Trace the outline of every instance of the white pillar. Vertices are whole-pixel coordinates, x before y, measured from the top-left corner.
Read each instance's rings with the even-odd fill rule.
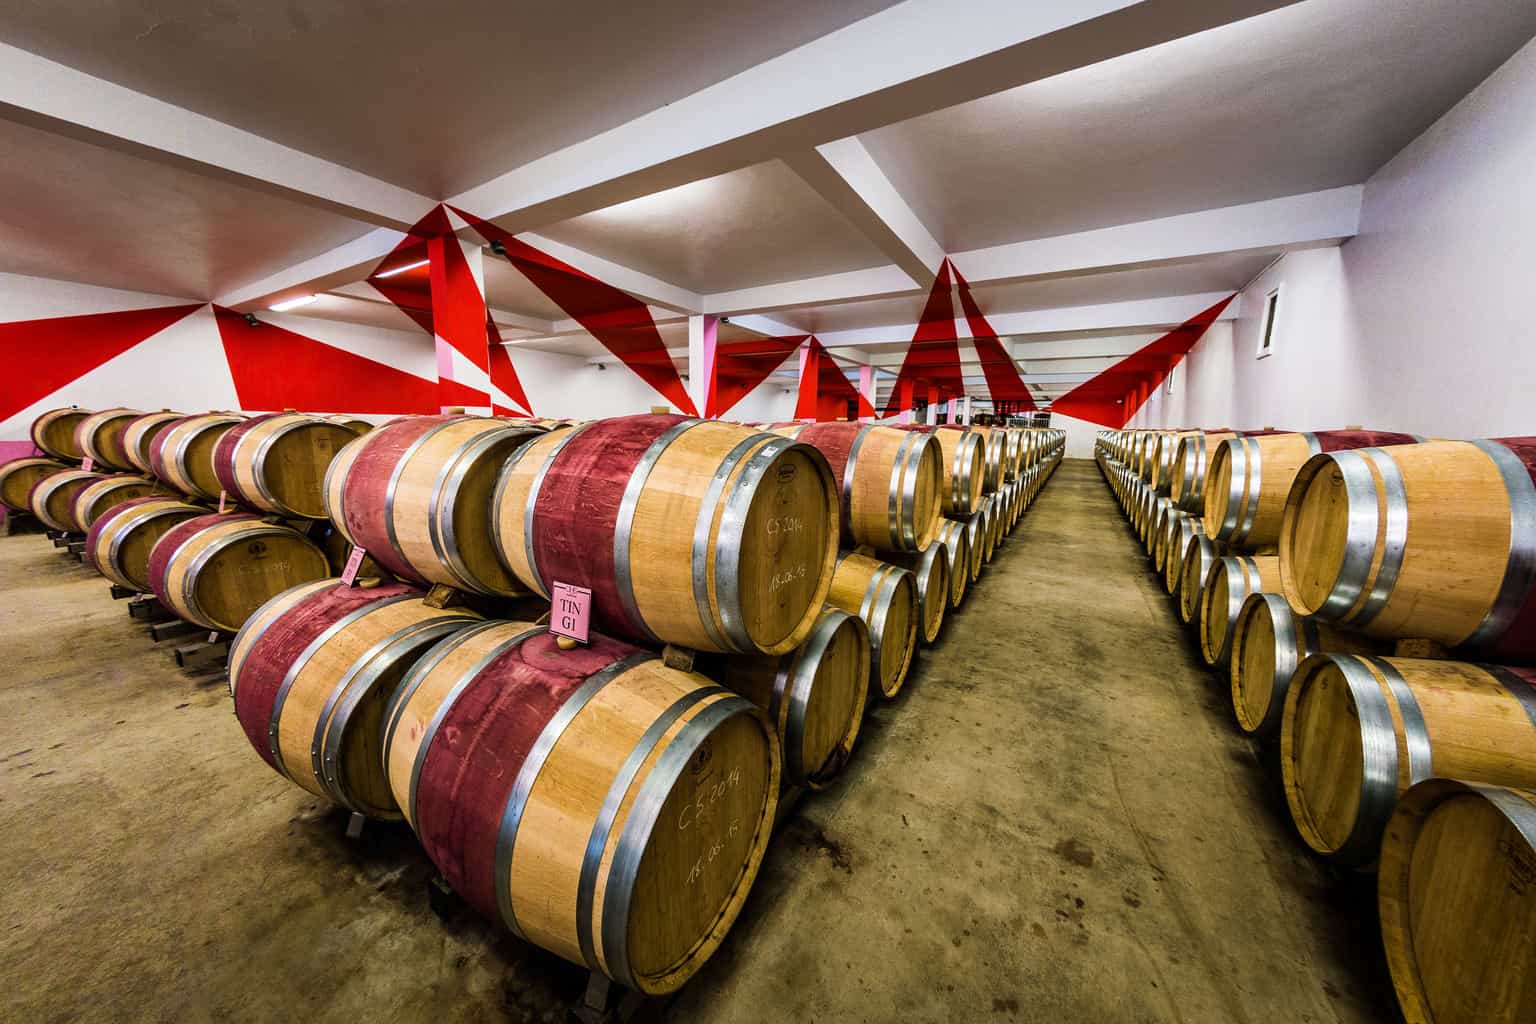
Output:
[[[690,315],[688,319],[688,391],[700,417],[710,416],[713,411],[710,407],[710,391],[714,376],[718,326],[718,317],[707,315]]]

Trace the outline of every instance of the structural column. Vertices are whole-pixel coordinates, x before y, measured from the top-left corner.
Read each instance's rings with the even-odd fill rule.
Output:
[[[428,244],[432,306],[440,402],[444,410],[461,407],[471,414],[490,415],[492,411],[489,342],[486,325],[487,315],[484,293],[483,252],[479,244],[463,242],[451,233],[430,238]]]
[[[865,422],[872,421],[875,417],[876,403],[876,376],[874,366],[865,364],[859,368],[859,385],[858,385],[860,420]]]
[[[688,317],[688,392],[695,406],[703,417],[713,418],[719,415],[716,396],[718,317],[710,315],[693,315]]]

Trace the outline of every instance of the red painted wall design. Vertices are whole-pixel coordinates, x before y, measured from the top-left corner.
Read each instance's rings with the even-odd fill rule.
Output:
[[[1199,341],[1235,297],[1234,293],[1078,386],[1052,403],[1052,411],[1117,429],[1123,428],[1172,370]]]

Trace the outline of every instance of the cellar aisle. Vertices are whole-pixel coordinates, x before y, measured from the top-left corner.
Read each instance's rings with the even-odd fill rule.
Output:
[[[1224,694],[1199,665],[1093,464],[1066,461],[932,648],[923,653],[902,697],[873,711],[849,777],[804,803],[776,840],[736,930],[665,1017],[679,1022],[850,1021],[1379,1021],[1395,1016],[1373,928],[1369,884],[1335,881],[1293,841],[1274,783],[1229,726]],[[441,924],[426,903],[431,868],[404,826],[369,826],[359,842],[344,838],[345,816],[273,774],[247,747],[221,685],[177,671],[94,575],[34,535],[0,539],[0,829],[0,1020],[234,1020],[561,1021],[585,974],[462,912]]]

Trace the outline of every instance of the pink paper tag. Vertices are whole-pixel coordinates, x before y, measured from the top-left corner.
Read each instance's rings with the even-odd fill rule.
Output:
[[[219,497],[217,513],[220,515],[226,514],[227,496],[227,492],[221,490]]]
[[[589,643],[591,589],[555,581],[552,588],[550,632],[558,636],[564,636],[582,643]]]
[[[342,586],[350,587],[355,586],[358,573],[366,554],[365,548],[354,546],[351,551],[341,577]]]
[[[94,462],[93,458],[88,456],[83,459],[80,470],[88,472],[92,471]]]

